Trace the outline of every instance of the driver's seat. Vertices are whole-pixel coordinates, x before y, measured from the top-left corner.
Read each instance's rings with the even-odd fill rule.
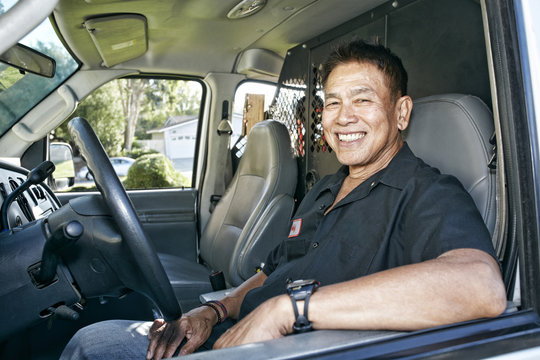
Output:
[[[495,232],[497,215],[496,202],[496,172],[488,166],[493,153],[493,147],[490,143],[490,138],[494,131],[494,124],[491,111],[483,101],[475,96],[459,94],[440,94],[415,100],[409,126],[403,133],[403,137],[415,154],[429,164],[437,168],[443,173],[451,174],[457,177],[472,197],[491,234]],[[496,239],[494,239],[495,249],[499,249]]]
[[[265,259],[267,255],[287,233],[287,226],[294,208],[294,195],[297,179],[297,165],[292,153],[291,141],[287,128],[281,122],[266,120],[255,125],[250,131],[245,151],[239,163],[238,168],[225,193],[212,214],[200,240],[200,255],[204,264],[200,264],[171,255],[159,254],[160,258],[176,295],[184,312],[199,305],[198,295],[213,291],[209,279],[209,274],[214,270],[222,270],[228,286],[237,286],[255,273],[256,269]]]

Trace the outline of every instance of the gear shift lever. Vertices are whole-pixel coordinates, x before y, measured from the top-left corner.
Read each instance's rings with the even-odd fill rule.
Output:
[[[84,229],[81,223],[76,220],[73,220],[66,223],[62,224],[56,229],[54,229],[50,237],[46,240],[43,251],[40,270],[35,279],[41,283],[46,284],[53,280],[55,275],[59,257],[59,253],[62,249],[78,240],[82,236]]]

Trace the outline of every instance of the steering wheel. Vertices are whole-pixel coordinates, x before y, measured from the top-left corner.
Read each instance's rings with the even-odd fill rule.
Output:
[[[165,320],[170,321],[178,319],[182,314],[181,309],[162,265],[153,247],[145,233],[135,210],[102,145],[89,123],[84,118],[77,117],[69,121],[68,128],[75,142],[93,174],[95,183],[110,211],[130,252],[131,259],[142,275],[142,279],[136,279],[136,289],[151,298],[161,311]]]

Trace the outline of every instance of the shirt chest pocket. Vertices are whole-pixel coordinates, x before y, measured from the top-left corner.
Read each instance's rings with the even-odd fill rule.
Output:
[[[290,261],[303,256],[306,255],[310,246],[310,239],[306,239],[305,237],[298,237],[294,238],[290,238],[285,241],[285,254],[287,261]]]
[[[304,214],[304,216],[294,219],[291,223],[290,230],[288,238],[284,241],[285,257],[288,262],[303,256],[307,254],[319,225],[323,217],[323,209],[315,208]]]

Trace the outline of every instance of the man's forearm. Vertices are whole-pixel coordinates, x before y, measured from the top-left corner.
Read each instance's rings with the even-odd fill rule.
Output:
[[[398,330],[413,330],[467,320],[498,315],[503,312],[506,305],[506,297],[497,262],[489,255],[478,250],[466,249],[452,250],[434,260],[412,265],[403,266],[353,280],[332,285],[323,286],[312,295],[309,304],[308,316],[315,329]],[[266,301],[228,331],[216,342],[215,347],[219,348],[272,339],[292,333],[294,320],[293,309],[289,295],[280,295]],[[303,314],[304,302],[298,301],[298,311]]]
[[[350,281],[320,288],[311,298],[309,306],[309,317],[315,329],[369,329],[412,330],[479,318],[497,316],[506,308],[506,297],[497,262],[488,255],[478,250],[460,249],[449,252],[436,259],[422,263],[400,267]]]
[[[254,288],[262,286],[262,285],[267,277],[262,271],[254,275],[239,286],[235,289],[228,295],[220,301],[226,306],[229,318],[237,319],[239,314],[241,305],[244,298],[247,293]]]

